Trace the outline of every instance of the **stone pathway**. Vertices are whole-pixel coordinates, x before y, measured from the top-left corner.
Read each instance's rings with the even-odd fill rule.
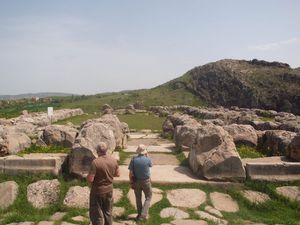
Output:
[[[223,212],[230,213],[235,213],[239,211],[239,204],[230,195],[218,192],[214,192],[207,194],[203,191],[199,189],[185,188],[174,189],[165,191],[154,187],[151,207],[163,200],[169,202],[171,206],[160,209],[159,216],[162,218],[169,218],[171,222],[160,225],[207,225],[210,221],[219,225],[227,225],[229,222],[224,219]],[[149,154],[153,161],[154,165],[151,169],[151,178],[153,183],[168,184],[182,184],[191,183],[225,185],[233,185],[229,182],[217,182],[201,180],[194,176],[188,167],[179,166],[179,162],[173,154],[175,148],[174,144],[168,141],[159,139],[157,134],[140,133],[142,134],[132,134],[131,138],[128,143],[128,148],[123,151],[134,154],[138,144],[146,144],[150,153]],[[42,225],[52,225],[56,224],[67,225],[75,225],[84,221],[89,221],[89,212],[82,215],[74,215],[70,221],[66,221],[67,212],[56,212],[46,220],[36,223],[32,222],[12,223],[9,225],[31,225],[35,224]],[[69,189],[63,201],[64,205],[71,207],[78,207],[88,209],[89,201],[89,187],[74,186]],[[5,183],[0,183],[0,193],[11,193],[8,199],[0,196],[0,206],[9,207],[16,198],[18,194],[18,186],[13,183]],[[123,207],[113,206],[114,225],[136,225],[134,219],[137,214],[132,214],[124,219],[127,209]],[[271,198],[264,193],[249,190],[241,191],[241,195],[249,201],[255,204],[263,204]],[[300,201],[300,188],[292,186],[278,187],[276,190],[278,194],[295,201]],[[117,204],[125,196],[129,201],[134,208],[135,206],[135,199],[133,191],[130,189],[128,193],[124,193],[122,189],[114,188],[114,204]],[[128,165],[120,165],[121,177],[117,178],[115,182],[122,181],[128,182]],[[242,224],[259,224],[264,225],[261,223],[253,223],[249,220]],[[2,201],[6,201],[10,204],[5,205]],[[199,219],[194,219],[196,214]],[[130,159],[125,162],[128,164]],[[40,189],[46,191],[48,190]]]

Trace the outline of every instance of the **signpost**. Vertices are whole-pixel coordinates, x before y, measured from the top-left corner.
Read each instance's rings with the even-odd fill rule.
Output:
[[[48,116],[50,119],[50,124],[52,124],[53,108],[54,107],[48,107],[48,108],[47,112],[48,110]]]

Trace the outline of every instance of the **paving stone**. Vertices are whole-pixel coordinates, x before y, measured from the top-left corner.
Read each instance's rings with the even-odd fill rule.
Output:
[[[64,205],[71,207],[80,208],[89,208],[89,194],[90,192],[89,187],[72,186],[74,187],[70,187],[63,201]]]
[[[163,218],[174,217],[172,218],[179,219],[184,219],[189,217],[189,214],[185,212],[184,211],[177,208],[171,207],[170,207],[163,209],[160,213],[160,217]]]
[[[180,163],[176,157],[176,156],[171,154],[155,153],[151,153],[153,154],[149,154],[149,156],[154,166],[155,165],[179,165]],[[132,157],[130,157],[126,159],[125,162],[126,165],[129,165],[130,161],[131,161]]]
[[[121,207],[113,207],[112,212],[112,216],[114,217],[118,217],[123,215],[125,211],[125,208]]]
[[[169,140],[161,138],[145,138],[135,139],[129,138],[127,144],[128,148],[130,146],[138,146],[140,144],[144,144],[146,146],[156,146],[171,147],[175,147],[175,144]]]
[[[12,205],[16,199],[18,194],[19,186],[15,181],[5,181],[7,182],[0,183],[0,209],[5,209]]]
[[[276,192],[281,195],[291,200],[296,201],[300,201],[300,187],[294,186],[282,186],[284,187],[280,187],[276,188]]]
[[[205,211],[209,212],[209,213],[222,218],[223,217],[222,213],[218,210],[210,206],[206,206],[205,209]]]
[[[82,216],[77,216],[72,218],[73,221],[80,222],[87,221],[88,219]]]
[[[150,153],[170,153],[174,152],[175,148],[175,145],[173,144],[164,144],[162,145],[147,145],[147,151]],[[138,145],[128,145],[126,149],[124,149],[124,152],[132,153],[136,153],[136,148],[137,150]]]
[[[269,200],[270,200],[270,198],[267,194],[260,192],[250,190],[246,190],[241,192],[244,197],[252,203],[259,204],[263,203]]]
[[[66,212],[57,212],[53,214],[49,219],[49,220],[53,221],[57,221],[62,219],[66,214]]]
[[[78,225],[76,224],[75,224],[67,222],[62,222],[61,225]]]
[[[5,209],[12,205],[17,197],[18,193],[19,186],[18,185],[15,181],[5,181],[7,182],[0,183],[0,209]]]
[[[213,222],[218,224],[219,225],[227,225],[228,223],[227,221],[216,217],[206,212],[202,211],[197,211],[195,212],[201,219],[205,219]]]
[[[228,212],[237,212],[239,209],[239,207],[236,201],[233,200],[230,195],[222,193],[216,192],[212,192],[214,193],[210,193],[210,198],[215,209],[216,208],[218,210]]]
[[[114,188],[113,191],[113,202],[115,203],[119,202],[119,201],[123,196],[123,191],[122,190],[118,188]]]
[[[167,198],[170,202],[172,206],[182,207],[191,208],[196,208],[206,201],[206,193],[198,189],[175,189],[173,190],[167,191]]]
[[[113,222],[113,225],[136,225],[136,222],[133,220],[121,220],[123,221]]]
[[[56,179],[52,179],[54,180],[42,180],[32,183],[31,184],[27,186],[27,200],[36,208],[44,208],[59,200],[60,185],[60,182]]]
[[[162,194],[162,190],[161,190],[157,188],[152,188],[152,197],[150,205],[151,206],[158,202],[162,200],[163,196]],[[134,191],[131,188],[127,195],[128,199],[129,199],[131,204],[136,208],[136,204]],[[142,194],[142,202],[146,201],[145,200],[144,194]]]
[[[175,220],[171,222],[171,224],[176,225],[207,225],[207,222],[203,220],[183,220],[179,219],[181,220]]]
[[[35,222],[25,221],[27,222],[14,223],[6,224],[9,225],[33,225],[34,223]]]
[[[41,221],[37,224],[40,225],[54,225],[54,221]]]
[[[245,221],[244,220],[243,225],[266,225],[268,224],[261,223],[257,223],[249,221]],[[275,224],[278,225],[280,224]]]
[[[149,139],[147,138],[152,139],[158,139],[160,134],[158,133],[151,133],[151,130],[148,130],[147,132],[144,130],[146,132],[142,133],[144,132],[136,133],[130,133],[129,136],[130,139]]]

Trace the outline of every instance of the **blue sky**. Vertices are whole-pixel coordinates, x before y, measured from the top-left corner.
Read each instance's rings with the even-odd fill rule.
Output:
[[[18,0],[0,0],[0,71],[1,85],[0,94],[15,94],[31,92],[45,92],[54,91],[81,94],[87,94],[154,87],[177,77],[194,67],[225,58],[240,59],[259,59],[289,63],[293,67],[300,67],[300,0],[254,0],[250,1],[240,0],[185,0],[125,0],[112,0],[108,1],[94,0],[87,1],[79,0]]]

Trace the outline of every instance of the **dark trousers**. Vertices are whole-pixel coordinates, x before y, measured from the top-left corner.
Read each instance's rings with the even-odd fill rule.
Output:
[[[152,190],[151,183],[150,179],[146,180],[138,180],[135,182],[135,186],[134,190],[136,199],[136,204],[138,213],[138,217],[147,218],[151,200],[152,196]],[[145,201],[143,205],[142,201],[142,192],[143,192],[145,196]]]
[[[89,210],[90,218],[92,225],[112,225],[112,212],[113,200],[112,196],[113,194],[114,193],[111,192],[104,194],[97,194],[91,193],[90,196],[90,206]]]

